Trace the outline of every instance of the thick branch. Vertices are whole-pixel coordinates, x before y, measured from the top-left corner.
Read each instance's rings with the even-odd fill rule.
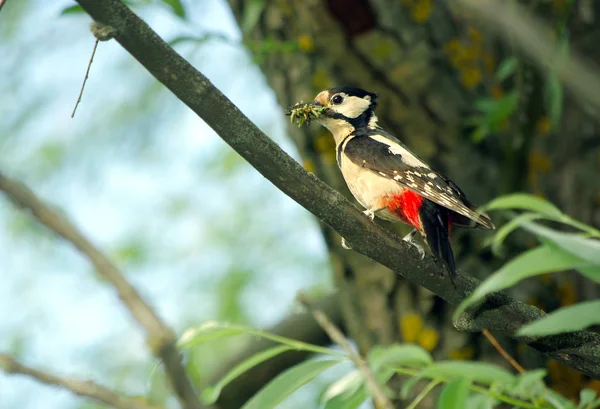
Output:
[[[428,289],[452,304],[457,304],[478,285],[479,281],[461,272],[456,279],[456,289],[446,277],[442,277],[431,258],[419,259],[417,251],[371,221],[340,194],[306,171],[264,134],[200,73],[163,41],[154,31],[119,0],[76,0],[94,19],[115,29],[115,39],[154,76],[196,113],[232,147],[273,184],[344,237],[355,250],[388,267],[411,281]],[[518,338],[552,357],[594,377],[600,378],[600,335],[588,331],[534,339]],[[486,329],[504,332],[516,338],[515,332],[522,325],[544,315],[540,310],[499,294],[489,296],[488,302],[474,314],[465,315],[458,324],[461,330],[478,331]]]
[[[130,398],[117,393],[107,388],[90,381],[81,381],[73,379],[59,377],[24,365],[9,355],[5,354],[0,354],[0,369],[9,374],[22,374],[33,378],[40,382],[48,385],[66,389],[79,396],[86,397],[119,409],[158,409],[158,407],[150,405],[140,398]]]
[[[115,265],[103,254],[65,217],[40,200],[29,188],[18,182],[8,178],[0,172],[0,190],[5,192],[16,204],[29,211],[44,225],[49,229],[74,245],[92,264],[98,273],[108,280],[118,292],[120,298],[132,315],[146,330],[149,344],[154,354],[163,360],[166,372],[183,407],[193,409],[198,409],[202,407],[198,399],[175,346],[176,338],[171,329],[166,325],[143,299],[137,291],[125,278]]]

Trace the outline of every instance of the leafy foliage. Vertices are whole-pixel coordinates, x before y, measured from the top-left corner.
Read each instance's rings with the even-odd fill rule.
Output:
[[[435,362],[426,350],[411,344],[394,344],[389,346],[377,346],[370,351],[367,360],[376,379],[391,398],[407,400],[406,408],[415,408],[430,393],[439,388],[438,409],[466,408],[493,407],[503,404],[518,408],[545,408],[577,409],[573,403],[548,389],[543,382],[546,372],[542,370],[534,370],[523,374],[515,375],[498,366],[482,362],[454,361]],[[239,364],[214,385],[206,388],[202,393],[206,404],[214,403],[225,386],[234,379],[258,364],[293,349],[300,349],[314,352],[325,359],[309,360],[292,367],[275,378],[258,392],[244,405],[242,409],[273,408],[298,389],[337,364],[350,361],[349,357],[336,349],[317,346],[251,328],[213,322],[188,330],[178,342],[181,347],[192,348],[208,341],[230,336],[243,334],[267,338],[279,344],[256,354]],[[327,386],[321,398],[321,403],[325,409],[356,409],[369,397],[363,375],[358,369],[353,369]],[[579,408],[595,407],[600,406],[600,400],[592,390],[584,390]],[[384,385],[395,375],[405,378],[400,395]],[[413,391],[421,385],[423,380],[427,382],[412,399]]]
[[[600,282],[600,231],[570,218],[549,202],[534,196],[523,194],[514,194],[498,198],[485,206],[485,210],[526,210],[518,216],[511,212],[513,219],[499,230],[492,241],[492,247],[497,252],[505,238],[519,227],[537,236],[540,243],[538,247],[528,250],[507,263],[483,282],[456,310],[455,319],[464,312],[467,307],[484,299],[487,294],[513,286],[523,279],[537,275],[574,269],[596,282]],[[520,334],[529,336],[553,334],[581,330],[598,323],[597,312],[600,306],[597,302],[586,302],[574,306],[562,308],[535,322],[527,325],[521,329]],[[559,229],[548,227],[540,222],[549,222],[560,225]]]

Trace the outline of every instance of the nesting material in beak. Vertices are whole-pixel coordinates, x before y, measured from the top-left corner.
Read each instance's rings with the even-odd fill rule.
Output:
[[[286,111],[286,115],[289,115],[292,123],[296,122],[300,128],[304,123],[309,124],[314,119],[318,119],[326,108],[326,107],[318,103],[314,102],[304,103],[301,100],[300,102],[291,107]]]

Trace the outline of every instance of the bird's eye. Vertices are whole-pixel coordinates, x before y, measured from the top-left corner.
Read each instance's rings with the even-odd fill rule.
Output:
[[[337,105],[341,104],[344,100],[344,98],[339,94],[335,94],[331,99],[332,103],[336,105]]]

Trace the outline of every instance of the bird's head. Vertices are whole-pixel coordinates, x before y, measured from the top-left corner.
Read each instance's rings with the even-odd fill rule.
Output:
[[[377,95],[359,88],[349,87],[346,86],[327,89],[319,93],[312,102],[305,104],[299,104],[287,111],[292,115],[292,119],[299,113],[305,116],[307,120],[313,119],[328,129],[333,135],[337,142],[356,129],[362,127],[376,127],[377,118],[373,112],[377,104]]]
[[[347,87],[335,87],[320,92],[315,98],[313,102],[314,105],[325,107],[321,114],[315,120],[328,129],[333,135],[352,132],[355,129],[366,126],[370,126],[375,127],[377,119],[375,115],[374,110],[377,104],[377,95],[359,88]]]

